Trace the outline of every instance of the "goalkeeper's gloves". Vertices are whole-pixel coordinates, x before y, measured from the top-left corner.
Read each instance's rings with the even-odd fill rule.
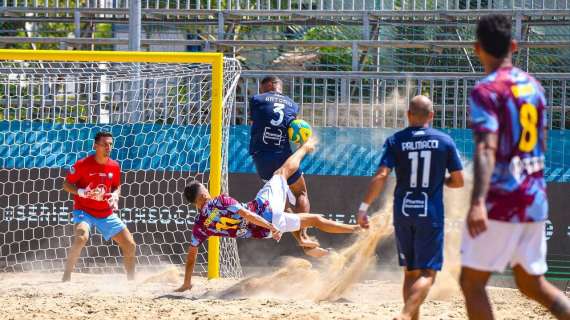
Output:
[[[83,198],[87,198],[87,190],[83,188],[79,188],[78,190],[77,188],[77,193],[79,197]]]
[[[106,199],[110,206],[115,209],[118,209],[119,195],[118,193],[114,192],[112,193],[106,194]]]

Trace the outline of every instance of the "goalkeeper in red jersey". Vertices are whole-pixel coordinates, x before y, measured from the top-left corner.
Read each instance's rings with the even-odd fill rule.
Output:
[[[75,224],[73,245],[69,251],[62,281],[69,281],[73,270],[83,248],[88,241],[90,233],[94,227],[102,234],[105,240],[114,240],[119,246],[123,252],[125,269],[129,280],[134,279],[135,267],[135,253],[136,245],[130,232],[117,215],[113,213],[113,209],[117,209],[120,192],[121,169],[118,162],[109,158],[113,145],[113,135],[108,132],[100,132],[95,136],[94,143],[95,154],[91,155],[79,160],[70,168],[63,186],[64,190],[74,195],[74,206],[72,222]]]
[[[261,189],[254,200],[246,204],[242,204],[227,195],[222,195],[212,198],[205,186],[198,182],[194,182],[185,188],[184,195],[186,199],[197,207],[198,211],[192,232],[191,242],[186,265],[184,284],[176,291],[180,292],[192,289],[191,280],[199,245],[211,236],[218,236],[236,238],[272,238],[279,241],[283,232],[293,232],[310,227],[315,227],[322,231],[329,233],[353,233],[361,228],[357,225],[351,225],[339,223],[326,219],[319,215],[306,213],[293,214],[285,212],[285,206],[289,187],[287,181],[298,169],[302,158],[308,153],[314,151],[314,141],[310,140],[290,156],[285,162],[273,175],[273,176]]]

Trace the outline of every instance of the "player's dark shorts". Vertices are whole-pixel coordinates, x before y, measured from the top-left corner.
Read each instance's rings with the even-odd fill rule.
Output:
[[[253,155],[254,164],[255,164],[258,175],[264,180],[267,181],[271,179],[275,171],[280,168],[291,154],[289,153],[257,153]],[[288,185],[292,185],[302,176],[303,172],[299,169],[287,180]]]
[[[406,266],[407,270],[430,269],[438,271],[442,269],[443,259],[444,231],[444,226],[439,224],[433,224],[426,221],[406,220],[402,221],[395,221],[394,226],[400,266]]]

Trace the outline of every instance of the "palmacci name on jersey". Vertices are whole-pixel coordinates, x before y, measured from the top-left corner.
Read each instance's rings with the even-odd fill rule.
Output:
[[[439,144],[439,140],[426,140],[422,141],[408,142],[403,142],[401,143],[402,151],[416,150],[431,149],[437,149]]]

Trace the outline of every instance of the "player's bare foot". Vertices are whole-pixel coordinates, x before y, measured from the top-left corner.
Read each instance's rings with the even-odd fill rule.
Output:
[[[300,247],[307,248],[314,248],[319,247],[320,244],[316,241],[312,240],[308,238],[302,238],[302,236],[299,240],[298,244]]]
[[[404,315],[401,315],[401,314],[396,316],[392,319],[395,320],[409,320],[412,318]]]
[[[69,282],[71,279],[71,274],[66,272],[65,271],[62,277],[62,282]]]
[[[326,256],[330,254],[330,251],[326,249],[324,249],[320,247],[316,247],[316,248],[309,249],[305,249],[305,254],[312,257],[316,258],[320,258]]]
[[[355,233],[360,232],[364,230],[360,225],[353,225],[352,228],[352,232]]]
[[[173,291],[176,292],[183,292],[191,290],[192,286],[191,284],[189,285],[183,285],[175,290]]]
[[[299,246],[308,248],[312,248],[320,246],[319,242],[315,239],[310,237],[307,232],[308,228],[305,228],[301,229],[299,234],[300,238],[299,242]]]
[[[317,142],[317,140],[313,137],[309,138],[302,146],[306,151],[307,153],[311,153],[315,150]]]

